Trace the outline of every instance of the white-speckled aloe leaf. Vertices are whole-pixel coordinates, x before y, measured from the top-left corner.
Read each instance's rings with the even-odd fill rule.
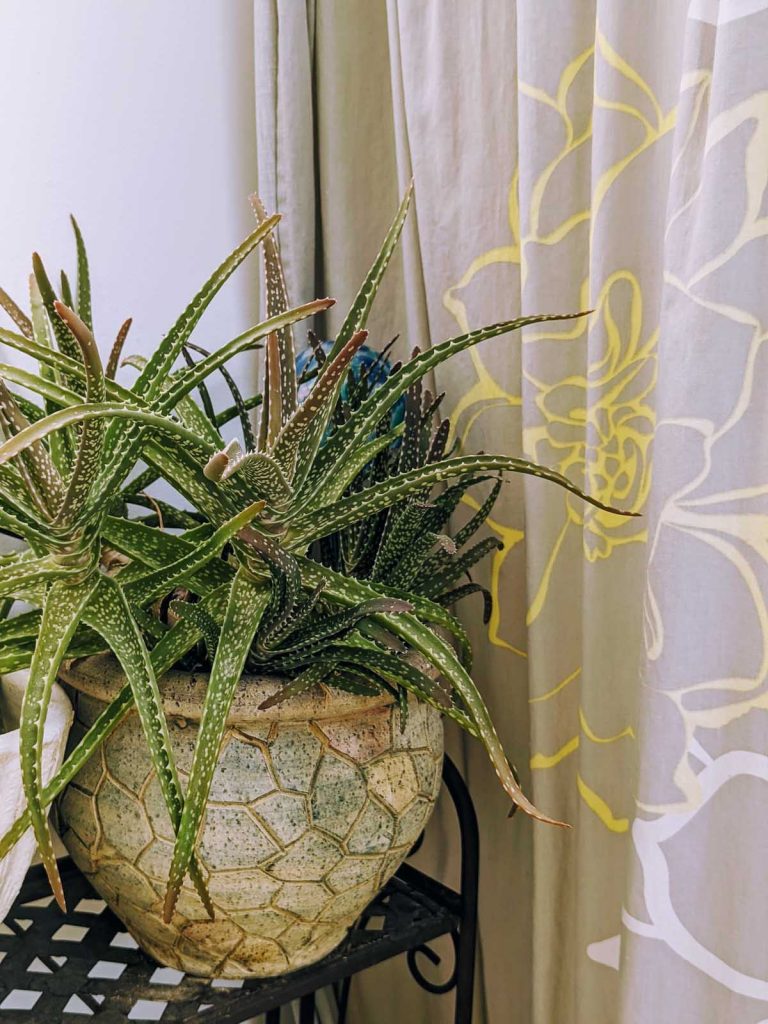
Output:
[[[472,718],[481,740],[504,788],[516,805],[533,817],[556,824],[564,824],[541,814],[521,791],[493,726],[486,706],[477,688],[449,645],[415,616],[420,615],[418,599],[413,598],[414,614],[383,615],[377,613],[371,617],[424,656],[447,680]],[[377,590],[360,581],[344,577],[321,565],[304,558],[299,559],[305,583],[316,584],[322,579],[326,581],[326,592],[342,604],[351,605],[380,595]]]
[[[236,516],[229,520],[208,538],[193,545],[189,551],[176,561],[133,580],[123,587],[127,600],[138,605],[144,605],[171,591],[182,583],[194,589],[195,583],[195,575],[205,569],[208,562],[216,559],[223,547],[257,516],[264,509],[264,501],[259,501],[250,505]]]
[[[377,255],[340,329],[328,358],[333,358],[347,343],[355,332],[364,328],[376,293],[398,242],[408,211],[413,191],[413,181],[407,189],[380,251]]]
[[[279,386],[281,421],[285,422],[296,409],[297,401],[297,391],[294,341],[291,326],[287,326],[275,332],[276,342],[276,360],[267,373],[266,380],[274,376]],[[285,312],[289,305],[286,283],[278,244],[274,232],[265,239],[263,249],[265,277],[265,303],[267,315],[271,317]],[[260,198],[254,194],[249,199],[259,225],[267,219],[267,213]]]
[[[0,288],[0,305],[10,317],[24,336],[31,339],[33,335],[32,322],[4,289]]]
[[[80,356],[78,347],[71,334],[56,314],[54,306],[57,298],[41,259],[37,253],[33,253],[32,259],[33,271],[55,340],[59,350],[62,354],[72,359],[75,364],[79,364]],[[64,378],[64,384],[83,395],[84,386],[80,377]]]
[[[275,214],[261,223],[218,267],[191,301],[173,326],[158,345],[135,384],[135,394],[151,399],[159,394],[183,346],[212,300],[237,267],[275,227],[281,218]]]
[[[190,863],[204,817],[204,811],[217,761],[228,712],[254,635],[269,600],[270,588],[261,582],[256,582],[241,569],[233,581],[214,662],[210,674],[181,821],[177,832],[164,907],[164,920],[171,919],[181,885]]]
[[[93,753],[105,740],[134,706],[133,693],[130,685],[126,684],[115,699],[109,704],[66,758],[61,768],[42,791],[42,805],[45,810],[75,777]],[[189,651],[200,638],[200,631],[193,622],[182,620],[174,624],[152,651],[150,657],[155,676],[159,677]],[[0,840],[0,861],[30,826],[30,815],[27,809]],[[200,604],[212,616],[223,616],[229,591],[229,583],[207,596]]]
[[[357,331],[339,351],[336,356],[327,360],[320,375],[307,396],[283,427],[274,444],[273,456],[296,487],[300,487],[311,467],[318,448],[327,428],[346,373],[353,359],[367,338],[367,331]]]
[[[3,563],[0,575],[0,596],[16,596],[27,587],[62,580],[67,577],[73,578],[78,574],[78,570],[64,567],[48,556],[38,558],[16,559]],[[0,515],[0,523],[8,516]]]
[[[77,443],[75,463],[62,501],[55,520],[56,525],[65,523],[80,510],[87,498],[102,460],[105,425],[103,420],[93,419],[84,421]],[[105,379],[96,341],[89,327],[75,312],[57,301],[54,305],[57,314],[71,332],[80,349],[85,373],[85,404],[95,404],[103,402],[106,396]]]
[[[59,667],[85,607],[96,586],[96,577],[90,576],[86,581],[77,583],[54,582],[48,590],[43,608],[39,634],[25,692],[19,725],[21,773],[28,811],[44,867],[58,904],[65,911],[66,905],[42,798],[42,743],[46,714],[52,689]]]
[[[30,500],[46,519],[57,512],[63,499],[64,491],[62,480],[46,448],[38,441],[20,447],[19,452],[20,456],[15,467],[24,482]],[[0,435],[7,438],[6,444],[11,444],[27,430],[34,428],[21,411],[14,397],[8,389],[4,381],[0,377]]]
[[[0,446],[0,465],[29,448],[46,436],[63,427],[99,418],[120,419],[149,425],[156,431],[169,437],[201,458],[207,458],[210,454],[210,448],[204,445],[197,435],[165,416],[142,409],[128,407],[117,402],[104,402],[78,405],[56,411],[20,431]]]
[[[424,488],[461,475],[488,472],[512,472],[534,476],[555,483],[601,510],[622,515],[636,515],[612,507],[586,494],[574,483],[558,472],[528,461],[511,457],[490,455],[453,457],[400,474],[360,492],[344,498],[330,506],[298,517],[292,524],[288,536],[288,544],[302,546],[354,523],[392,505]]]
[[[335,300],[327,298],[310,301],[254,326],[209,355],[196,364],[178,374],[173,383],[166,391],[157,397],[158,408],[166,411],[174,408],[181,397],[189,393],[215,371],[239,353],[256,347],[256,343],[273,332],[286,326],[306,319],[332,306]]]
[[[174,830],[178,829],[182,817],[183,797],[171,750],[167,724],[153,666],[139,629],[133,619],[124,594],[116,581],[102,574],[99,579],[99,584],[83,612],[83,619],[105,639],[121,665],[131,688],[152,761]],[[190,866],[190,874],[200,897],[210,916],[214,916],[213,908],[199,867],[193,862]]]
[[[75,218],[71,215],[70,219],[75,238],[77,258],[77,279],[76,306],[77,314],[89,330],[93,331],[90,276],[87,252],[81,231]]]
[[[397,441],[403,431],[403,423],[391,430],[367,442],[349,455],[333,474],[329,474],[325,481],[318,488],[303,508],[291,510],[298,512],[307,513],[339,500],[346,489],[364,468],[369,463],[381,452]]]
[[[531,316],[500,322],[447,340],[415,356],[395,372],[390,374],[385,382],[368,396],[358,409],[320,451],[307,484],[312,489],[323,480],[336,464],[349,457],[349,453],[369,438],[381,420],[407,390],[427,373],[456,354],[484,341],[541,322],[569,320],[586,314],[574,314]]]

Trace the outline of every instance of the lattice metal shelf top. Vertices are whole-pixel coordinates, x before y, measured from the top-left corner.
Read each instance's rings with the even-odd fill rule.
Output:
[[[287,976],[263,981],[204,981],[155,964],[141,952],[127,932],[74,866],[64,861],[61,871],[72,910],[64,916],[46,892],[47,884],[39,868],[33,869],[15,906],[0,929],[0,1022],[76,1022],[94,1014],[105,1024],[129,1021],[193,1021],[240,1022],[458,928],[460,897],[406,864],[401,876],[395,876],[368,910],[364,926],[355,928],[341,948],[320,963]]]

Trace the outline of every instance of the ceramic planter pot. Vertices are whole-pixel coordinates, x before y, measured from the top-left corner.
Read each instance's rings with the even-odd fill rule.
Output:
[[[19,730],[14,729],[0,735],[0,777],[2,781],[0,800],[0,835],[4,834],[24,811],[26,802],[22,786],[19,753]],[[48,782],[61,765],[68,735],[73,718],[72,707],[62,688],[56,684],[53,689],[45,724],[42,759],[42,774],[44,782]],[[0,922],[5,918],[20,889],[37,848],[31,828],[0,862]],[[28,673],[20,671],[3,676],[0,685],[3,722],[18,724]]]
[[[265,677],[243,677],[230,712],[198,852],[216,910],[216,921],[211,921],[187,878],[171,924],[163,923],[161,913],[172,849],[172,830],[135,712],[131,713],[77,775],[59,803],[62,838],[74,860],[146,952],[163,964],[201,976],[239,977],[279,975],[317,961],[339,944],[357,917],[402,862],[430,816],[440,787],[443,742],[441,714],[413,701],[402,732],[399,711],[388,697],[363,698],[321,687],[262,712],[258,707],[280,684]],[[160,684],[177,765],[184,785],[190,768],[208,676],[169,672]],[[106,655],[85,659],[61,672],[63,680],[71,686],[76,716],[71,740],[76,741],[125,682],[114,660]]]

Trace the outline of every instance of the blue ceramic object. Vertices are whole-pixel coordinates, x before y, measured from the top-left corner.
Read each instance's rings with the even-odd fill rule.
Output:
[[[364,344],[353,358],[350,371],[347,375],[341,390],[341,399],[347,399],[349,394],[350,373],[357,379],[363,369],[372,367],[370,378],[374,390],[378,389],[387,379],[391,370],[391,362],[387,359],[379,359],[379,353]],[[316,360],[311,348],[307,347],[296,357],[296,369],[298,379],[307,370],[316,368]],[[403,420],[405,407],[405,398],[401,397],[392,409],[390,421],[393,427]],[[314,379],[300,385],[298,391],[299,402],[303,402],[312,389]],[[321,342],[324,352],[329,353],[333,345],[332,339]]]

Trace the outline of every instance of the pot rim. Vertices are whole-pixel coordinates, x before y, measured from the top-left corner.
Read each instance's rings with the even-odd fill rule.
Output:
[[[393,696],[386,692],[373,696],[361,696],[319,683],[305,692],[264,710],[258,706],[285,685],[285,680],[274,676],[243,673],[237,687],[227,719],[229,725],[239,723],[304,722],[312,720],[337,719],[363,714],[374,709],[387,707],[395,702]],[[113,654],[104,653],[64,662],[59,670],[59,679],[84,695],[106,702],[113,700],[126,683],[125,675]],[[199,722],[209,679],[209,672],[188,672],[172,669],[157,680],[166,715]]]

